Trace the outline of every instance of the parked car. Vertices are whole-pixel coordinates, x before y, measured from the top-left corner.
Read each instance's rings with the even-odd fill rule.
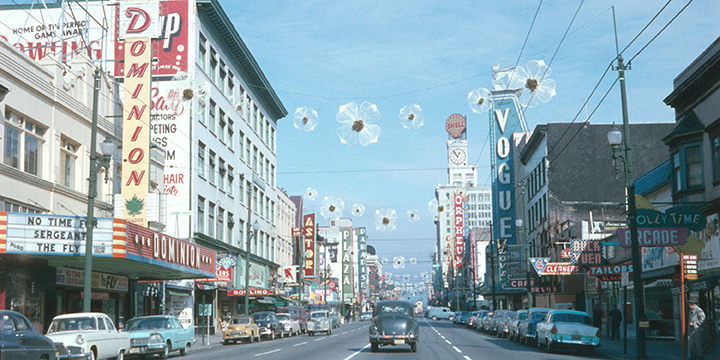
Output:
[[[384,300],[376,303],[369,329],[369,338],[371,345],[371,352],[377,352],[380,346],[408,344],[412,352],[416,352],[419,339],[419,326],[411,303],[407,301],[391,300]]]
[[[195,343],[195,329],[192,325],[186,328],[181,324],[177,317],[169,315],[158,315],[154,316],[135,317],[127,322],[125,329],[130,335],[130,339],[131,347],[127,355],[139,355],[143,357],[156,354],[163,359],[167,359],[170,352],[179,351],[181,355],[186,355],[191,345]]]
[[[100,313],[72,313],[70,314],[65,314],[54,317],[48,329],[46,336],[55,342],[70,344],[76,344],[81,347],[82,353],[91,353],[91,359],[95,360],[112,359],[122,359],[128,352],[130,348],[130,333],[117,330],[112,321],[106,314]]]
[[[519,341],[519,334],[518,327],[519,323],[527,318],[528,310],[517,310],[515,318],[508,322],[508,326],[509,330],[508,337],[511,341]]]
[[[330,311],[329,313],[333,328],[339,328],[341,323],[340,318],[340,314],[336,311]]]
[[[459,324],[461,315],[461,312],[459,311],[455,311],[453,314],[453,318],[450,320],[454,323],[452,324]]]
[[[474,311],[469,313],[468,318],[466,323],[466,327],[468,328],[472,328],[474,324],[479,313],[479,311]]]
[[[470,325],[470,328],[475,329],[473,330],[481,331],[482,327],[482,322],[483,318],[490,312],[487,310],[479,310],[481,311],[477,311],[477,315],[474,316],[474,319],[472,325]]]
[[[494,315],[494,311],[488,311],[481,319],[481,324],[480,322],[479,329],[480,331],[485,333],[489,333]]]
[[[590,353],[594,353],[596,348],[600,346],[600,338],[601,334],[600,330],[592,325],[592,319],[587,313],[571,310],[550,310],[544,321],[537,324],[536,335],[539,349],[546,348],[549,352],[553,352],[560,348],[574,348],[580,350],[585,350]]]
[[[288,313],[291,317],[299,322],[301,328],[301,332],[306,332],[307,328],[307,323],[309,316],[309,314],[304,307],[300,306],[287,306],[279,309],[277,313]]]
[[[494,311],[493,316],[490,320],[489,323],[489,327],[487,331],[487,333],[491,334],[492,335],[497,335],[498,331],[498,326],[500,322],[504,317],[507,310],[498,310]]]
[[[461,325],[465,325],[467,323],[469,316],[470,312],[466,311],[460,311],[458,317],[457,323]]]
[[[324,332],[328,335],[332,335],[333,322],[331,318],[331,314],[325,310],[320,311],[314,311],[310,313],[310,320],[307,324],[307,331],[309,336],[313,336],[316,332]]]
[[[449,308],[443,307],[432,307],[428,312],[428,316],[433,320],[444,319],[449,319],[451,322],[453,319],[453,314],[450,310]]]
[[[34,328],[29,320],[23,315],[17,312],[8,310],[0,310],[0,356],[4,360],[36,360],[38,359],[57,360],[57,351],[55,345],[51,339],[38,333]]]
[[[245,341],[252,343],[256,340],[261,342],[261,335],[259,327],[252,316],[234,316],[228,322],[228,326],[223,332],[223,339],[225,344],[236,343],[239,341]]]
[[[528,310],[528,314],[526,319],[522,321],[518,324],[519,340],[521,344],[524,344],[529,346],[532,345],[535,340],[535,332],[537,323],[543,321],[551,309],[547,308],[537,307]]]
[[[274,312],[258,312],[251,314],[257,324],[260,330],[260,335],[269,338],[270,340],[274,340],[277,337],[283,338],[285,333],[283,325],[279,322]]]
[[[365,311],[367,312],[363,312],[360,317],[360,321],[372,320],[372,311]]]
[[[278,313],[276,315],[281,324],[283,325],[285,333],[286,333],[290,336],[295,335],[300,335],[301,331],[300,324],[298,320],[293,318],[289,313]]]
[[[496,336],[502,338],[507,338],[509,335],[509,326],[511,321],[515,319],[516,313],[515,311],[507,310],[502,317],[498,319]]]

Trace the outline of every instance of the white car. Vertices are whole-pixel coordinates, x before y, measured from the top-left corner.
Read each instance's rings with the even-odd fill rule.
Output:
[[[112,321],[106,314],[100,313],[73,313],[56,316],[52,321],[48,329],[46,336],[54,341],[70,345],[80,346],[83,353],[91,353],[91,360],[97,360],[112,359],[123,360],[125,354],[130,350],[130,333],[118,331],[115,327]]]
[[[277,313],[276,316],[278,320],[283,326],[285,333],[289,334],[289,336],[298,335],[301,333],[301,327],[300,323],[297,319],[293,319],[289,313]]]
[[[594,353],[595,349],[600,346],[600,330],[592,325],[592,318],[586,313],[578,311],[568,310],[550,310],[544,321],[537,324],[536,331],[536,337],[539,349],[546,348],[549,352],[553,352],[559,348],[574,348],[580,350],[586,350],[591,353]]]

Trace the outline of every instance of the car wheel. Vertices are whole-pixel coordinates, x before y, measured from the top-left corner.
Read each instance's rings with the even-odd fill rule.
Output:
[[[124,360],[124,353],[122,350],[117,356],[117,358],[115,359],[120,360]]]
[[[273,331],[271,331],[270,335],[270,339],[271,341],[275,339],[275,332]]]
[[[96,354],[97,350],[97,349],[93,347],[90,351],[90,356],[88,360],[96,360],[97,356]]]
[[[250,335],[248,342],[251,343],[255,342],[254,341],[254,335],[253,337],[251,333],[251,337]]]
[[[450,321],[454,323],[453,320],[453,316],[451,316],[447,319]]]
[[[232,342],[229,340],[224,340],[223,344],[226,345],[228,345]]]
[[[281,330],[280,337],[280,339],[283,339],[284,337],[284,330],[285,329]]]
[[[187,343],[184,348],[180,350],[180,354],[183,356],[187,355],[187,352],[188,354],[190,348],[190,344],[188,343]]]
[[[411,352],[417,352],[417,343],[412,343],[411,345],[410,343],[410,348]]]
[[[551,353],[555,352],[555,347],[552,342],[547,339],[546,340],[546,347],[548,352]]]
[[[328,329],[327,333],[328,337],[330,335],[332,335],[332,329]]]
[[[543,349],[542,344],[537,333],[536,332],[537,345],[536,343],[538,350],[542,350]]]
[[[168,341],[167,345],[164,350],[162,354],[159,356],[163,359],[167,359],[169,357],[170,347],[170,342]]]
[[[432,320],[437,321],[438,320],[437,316],[432,316]]]
[[[377,352],[379,348],[379,347],[378,343],[373,342],[372,344],[371,342],[371,352]]]
[[[308,334],[308,336],[313,336],[313,332],[311,331],[309,331]]]

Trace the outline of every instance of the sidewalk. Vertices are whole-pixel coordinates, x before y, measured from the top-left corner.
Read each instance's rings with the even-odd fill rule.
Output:
[[[652,340],[648,339],[646,342],[646,353],[648,359],[667,360],[682,360],[682,342],[671,340]],[[627,354],[623,354],[624,350],[624,343],[622,338],[618,341],[613,341],[608,337],[601,337],[601,345],[596,352],[599,355],[614,359],[635,359],[637,354],[635,339],[628,339],[627,346]],[[704,356],[707,359],[720,359],[720,350],[717,345],[713,354]]]

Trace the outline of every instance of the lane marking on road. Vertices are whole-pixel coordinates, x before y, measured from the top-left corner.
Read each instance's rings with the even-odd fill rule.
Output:
[[[462,351],[458,348],[455,346],[453,346],[453,349],[457,351],[458,353],[462,353]]]
[[[276,350],[272,350],[264,353],[255,354],[254,356],[260,356],[269,354],[274,353],[282,350],[280,349],[274,349]]]
[[[340,334],[346,334],[349,332],[347,331],[343,332]]]
[[[442,335],[439,336],[443,339],[447,339]]]
[[[326,337],[321,337],[323,338],[319,338],[313,341],[316,341],[314,342],[320,341],[326,339]]]
[[[349,360],[351,359],[358,354],[370,346],[371,344],[368,343],[367,345],[360,349],[356,351],[356,352],[349,356],[342,360]]]
[[[445,340],[448,344],[452,345],[452,344],[449,340],[445,339]]]
[[[467,360],[473,360],[468,356],[466,355],[463,357]]]
[[[293,347],[295,347],[307,344],[309,342],[301,342],[303,343],[294,344]]]
[[[328,337],[336,337],[339,335],[337,334],[333,334],[335,335],[331,335]]]

